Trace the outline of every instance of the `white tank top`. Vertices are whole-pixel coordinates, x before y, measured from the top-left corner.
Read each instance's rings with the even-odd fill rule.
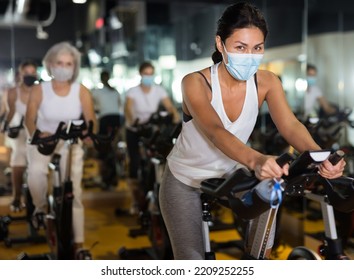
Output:
[[[26,112],[27,105],[21,101],[20,90],[17,86],[16,91],[16,98],[15,107],[15,111],[21,115],[22,116],[20,117],[25,116]]]
[[[80,84],[76,82],[72,84],[68,95],[64,96],[60,96],[55,93],[53,89],[51,81],[47,82],[42,82],[42,101],[39,108],[37,122],[37,128],[42,131],[46,131],[51,133],[55,133],[59,123],[64,122],[66,123],[71,120],[76,120],[80,118],[82,113],[82,108],[80,98]]]
[[[167,93],[163,87],[155,84],[151,86],[149,93],[144,93],[140,86],[133,87],[127,91],[126,96],[127,98],[131,98],[133,101],[133,106],[132,110],[133,118],[133,123],[126,122],[126,126],[129,127],[138,119],[140,124],[147,122],[153,113],[155,113],[158,109],[159,105],[163,99],[167,97]]]
[[[233,168],[238,163],[227,156],[218,149],[214,145],[199,129],[196,125],[194,119],[182,123],[183,128],[171,152],[167,158],[169,167],[173,175],[179,180],[185,184],[194,187],[199,188],[202,180],[214,177],[221,177]],[[258,100],[256,84],[253,76],[247,81],[245,101],[240,115],[236,121],[231,122],[226,113],[223,105],[221,91],[218,76],[218,64],[211,66],[211,75],[212,97],[211,104],[219,116],[225,128],[244,143],[247,142],[254,128],[258,114]]]

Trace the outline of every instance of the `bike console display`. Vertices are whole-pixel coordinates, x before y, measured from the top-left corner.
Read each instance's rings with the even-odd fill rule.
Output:
[[[329,150],[317,150],[315,151],[306,151],[299,155],[290,165],[289,170],[289,175],[285,178],[290,179],[305,173],[310,173],[314,172],[318,165],[322,163],[324,161],[330,157],[331,151]]]

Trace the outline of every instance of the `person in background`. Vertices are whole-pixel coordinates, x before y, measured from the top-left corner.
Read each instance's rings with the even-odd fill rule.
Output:
[[[48,50],[43,59],[43,65],[52,78],[51,81],[43,82],[39,85],[35,85],[30,94],[25,119],[25,125],[30,138],[36,130],[40,130],[40,137],[46,137],[54,134],[60,122],[66,123],[71,120],[77,120],[83,117],[86,122],[92,121],[94,124],[94,131],[96,131],[97,123],[94,108],[92,96],[88,89],[76,80],[78,76],[80,67],[81,56],[78,50],[67,42],[62,42],[54,45]],[[47,208],[48,170],[48,164],[51,159],[51,155],[44,155],[40,153],[35,145],[27,145],[28,169],[28,184],[35,208],[33,223],[36,224],[41,223]],[[83,170],[83,156],[84,154],[81,140],[79,143],[72,145],[71,172],[71,178],[73,182],[73,229],[75,254],[78,259],[83,256],[84,234],[84,207],[82,203],[82,195],[81,182]],[[63,175],[68,152],[63,140],[60,140],[53,153],[61,154],[61,171]]]
[[[140,161],[141,159],[139,149],[139,136],[136,130],[135,125],[143,124],[149,121],[152,114],[157,112],[161,104],[173,117],[173,122],[178,123],[180,119],[179,113],[169,97],[165,89],[161,86],[154,83],[155,73],[155,69],[151,62],[143,62],[139,67],[139,73],[141,77],[141,81],[139,85],[132,88],[126,92],[125,111],[126,138],[129,161],[128,176],[128,185],[133,194],[132,208],[130,209],[132,214],[137,213],[140,190],[138,178],[138,174],[140,169]]]
[[[183,108],[183,120],[182,129],[171,152],[167,158],[167,162],[160,188],[159,199],[161,211],[170,239],[175,259],[204,259],[205,253],[203,239],[202,214],[200,183],[205,179],[222,177],[243,166],[253,171],[259,180],[278,178],[288,174],[289,165],[279,166],[276,161],[276,156],[262,154],[246,144],[254,128],[261,105],[266,101],[274,123],[282,136],[299,152],[322,149],[314,141],[305,127],[294,115],[288,104],[279,78],[272,72],[258,69],[264,53],[265,42],[268,32],[267,24],[260,10],[248,2],[239,2],[228,6],[218,21],[215,43],[215,51],[212,56],[214,64],[202,70],[188,74],[182,80]],[[345,163],[343,159],[334,167],[327,159],[319,167],[320,174],[327,178],[334,178],[342,175]],[[273,243],[275,228],[272,228],[266,250],[267,257],[269,257]],[[250,232],[254,233],[253,225],[257,225],[258,217],[249,223]],[[249,238],[245,243],[246,248],[251,247]]]
[[[103,135],[109,134],[111,129],[117,130],[123,122],[124,118],[121,108],[123,107],[121,98],[119,92],[109,84],[110,74],[107,70],[103,70],[100,75],[100,77],[103,87],[93,89],[92,92],[95,104],[95,107],[98,112],[99,120],[99,133]]]
[[[112,145],[116,145],[120,137],[120,128],[124,121],[124,116],[121,109],[123,107],[121,98],[119,92],[109,84],[110,74],[107,70],[103,70],[100,75],[100,77],[103,87],[101,88],[96,88],[92,90],[96,111],[98,111],[99,125],[99,134],[106,135],[113,133],[115,140]],[[110,151],[108,152],[100,152],[98,156],[100,163],[100,173],[106,189],[110,188],[112,186],[116,186],[118,181],[116,169],[116,155]],[[111,150],[115,150],[113,146]]]
[[[329,115],[336,113],[336,108],[328,102],[326,98],[323,96],[323,92],[317,84],[317,67],[311,64],[308,64],[306,69],[307,81],[308,86],[304,98],[304,118],[312,117],[316,117],[321,116],[320,111],[324,113],[322,114]]]
[[[16,127],[22,125],[23,119],[26,113],[27,103],[34,84],[38,80],[37,69],[37,65],[34,61],[26,60],[21,63],[18,68],[18,82],[16,86],[8,90],[7,97],[7,105],[8,111],[6,115],[4,124],[6,133],[8,127]],[[25,206],[21,198],[22,194],[22,186],[24,182],[24,174],[27,166],[26,147],[26,143],[27,137],[25,129],[20,129],[17,135],[6,134],[10,138],[9,142],[11,149],[10,165],[11,169],[11,179],[13,190],[13,200],[10,205],[11,211],[16,212],[21,211],[24,206]]]

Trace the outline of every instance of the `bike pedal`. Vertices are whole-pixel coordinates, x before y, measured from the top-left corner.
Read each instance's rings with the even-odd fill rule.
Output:
[[[92,256],[89,250],[83,249],[79,249],[76,251],[75,258],[77,260],[92,260]]]
[[[45,216],[45,214],[43,213],[36,213],[33,217],[32,215],[31,223],[34,229],[39,230],[41,228],[46,229]]]
[[[25,208],[25,204],[18,200],[14,200],[10,205],[10,210],[15,213],[20,212]]]

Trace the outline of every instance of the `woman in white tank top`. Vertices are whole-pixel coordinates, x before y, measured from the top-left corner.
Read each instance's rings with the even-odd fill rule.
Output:
[[[215,65],[185,76],[182,83],[184,121],[181,132],[174,147],[169,156],[160,191],[160,203],[163,216],[170,237],[175,259],[204,259],[204,250],[202,236],[202,216],[199,185],[202,180],[213,177],[221,177],[239,164],[255,171],[257,178],[261,180],[280,177],[288,172],[288,164],[281,168],[276,162],[274,156],[264,155],[250,147],[246,143],[254,127],[259,108],[266,100],[274,122],[282,135],[298,152],[320,149],[304,126],[296,118],[288,105],[279,78],[268,70],[258,70],[264,51],[264,45],[267,34],[267,27],[264,17],[256,7],[248,3],[238,3],[228,7],[219,20],[215,40],[216,49],[212,57]],[[321,165],[320,172],[322,176],[329,178],[341,176],[346,162],[342,160],[334,167],[327,161]],[[269,256],[271,247],[267,247]]]
[[[76,48],[67,43],[63,42],[55,45],[50,48],[43,59],[44,66],[53,79],[48,82],[44,82],[40,85],[34,87],[29,99],[25,121],[26,128],[30,137],[37,128],[41,131],[40,137],[45,137],[53,134],[60,122],[78,119],[83,115],[86,122],[93,121],[96,129],[96,121],[92,97],[88,89],[81,84],[75,82],[79,72],[80,62],[80,54]],[[45,156],[39,153],[36,146],[28,145],[28,180],[29,188],[35,207],[35,212],[34,221],[45,213],[47,201],[46,199],[48,182],[47,180],[48,166],[51,156]],[[74,240],[75,246],[78,253],[82,249],[84,242],[84,211],[81,199],[81,181],[83,169],[83,151],[81,143],[73,145],[72,150],[71,178],[73,182],[73,192],[74,196],[73,207],[73,218]],[[54,152],[61,154],[61,168],[63,173],[66,161],[67,151],[62,141],[59,141]]]
[[[8,91],[7,95],[8,110],[5,121],[9,127],[14,127],[19,126],[26,113],[27,102],[34,83],[37,79],[37,66],[35,62],[27,60],[21,63],[18,68],[18,85]],[[9,142],[11,149],[10,165],[11,169],[11,179],[13,191],[13,201],[11,202],[10,209],[15,212],[21,211],[24,205],[21,197],[22,195],[22,188],[25,170],[27,165],[26,150],[26,133],[24,129],[21,129],[16,138],[9,138]]]

